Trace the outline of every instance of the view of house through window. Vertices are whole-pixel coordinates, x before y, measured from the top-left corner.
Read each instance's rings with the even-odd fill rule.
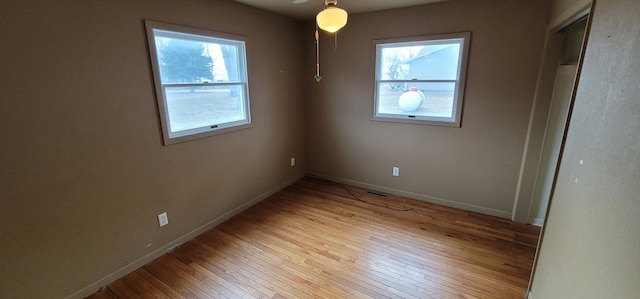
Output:
[[[462,99],[466,69],[466,57],[468,50],[469,33],[462,33],[433,36],[426,36],[410,38],[376,41],[376,95],[374,119],[385,120],[396,120],[453,126],[459,126],[462,106]]]
[[[204,30],[147,21],[147,27],[152,61],[165,140],[165,144],[190,139],[194,136],[201,137],[223,129],[249,124],[250,120],[249,110],[245,47],[245,42],[240,38],[233,39],[228,36]]]

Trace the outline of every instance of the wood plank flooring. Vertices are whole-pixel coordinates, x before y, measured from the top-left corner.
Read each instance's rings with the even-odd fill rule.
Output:
[[[394,196],[382,198],[362,189],[307,177],[214,228],[106,287],[89,298],[524,298],[539,232],[538,227],[519,224],[503,219]]]

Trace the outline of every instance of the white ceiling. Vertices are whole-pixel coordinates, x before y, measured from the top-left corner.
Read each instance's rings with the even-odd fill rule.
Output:
[[[299,19],[313,19],[317,13],[324,8],[324,0],[236,0],[232,0],[234,1],[283,15]],[[419,5],[437,2],[448,1],[446,0],[338,0],[338,6],[344,9],[350,14],[367,12]]]

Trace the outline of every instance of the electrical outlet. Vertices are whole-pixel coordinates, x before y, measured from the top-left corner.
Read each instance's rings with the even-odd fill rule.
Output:
[[[393,167],[392,172],[393,176],[399,176],[399,167]]]
[[[166,212],[163,212],[157,216],[158,218],[159,225],[160,227],[164,226],[168,224],[168,217]]]
[[[290,160],[290,166],[293,167],[296,165],[296,161],[295,157],[292,157]]]

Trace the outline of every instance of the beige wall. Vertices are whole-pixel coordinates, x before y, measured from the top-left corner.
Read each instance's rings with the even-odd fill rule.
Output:
[[[227,1],[203,0],[177,1],[14,1],[4,2],[0,11],[0,71],[0,166],[0,298],[61,298],[79,290],[223,215],[305,173],[302,88],[295,84],[301,76],[300,30],[295,21]],[[163,147],[143,24],[145,18],[243,35],[249,38],[249,73],[253,128]],[[156,214],[168,211],[169,225],[159,229]],[[297,156],[298,166],[291,169],[288,159]]]
[[[463,208],[506,217],[511,216],[529,118],[551,5],[549,1],[482,1],[460,0],[417,7],[351,16],[348,25],[338,34],[338,50],[334,51],[334,40],[325,34],[321,38],[321,64],[322,82],[311,84],[308,95],[308,151],[310,163],[309,169],[312,173],[353,183],[359,183],[373,187]],[[371,43],[373,39],[455,32],[472,31],[464,108],[461,128],[440,127],[371,121],[373,105],[374,77],[373,73],[374,49]],[[392,177],[391,170],[394,165],[400,167],[400,177]]]
[[[564,27],[577,20],[575,17],[584,11],[591,6],[592,0],[554,0],[552,4],[551,13],[551,20],[550,27],[556,29],[560,29]]]
[[[577,5],[583,5],[583,3],[589,3],[592,1],[584,0],[554,0],[552,3],[551,15],[552,19],[553,20],[572,10],[572,6],[573,7]]]
[[[638,280],[640,276],[640,205],[640,106],[638,83],[640,79],[640,47],[638,14],[640,2],[633,0],[597,0],[593,15],[593,22],[564,153],[545,229],[532,287],[532,298],[637,298],[640,291]]]

